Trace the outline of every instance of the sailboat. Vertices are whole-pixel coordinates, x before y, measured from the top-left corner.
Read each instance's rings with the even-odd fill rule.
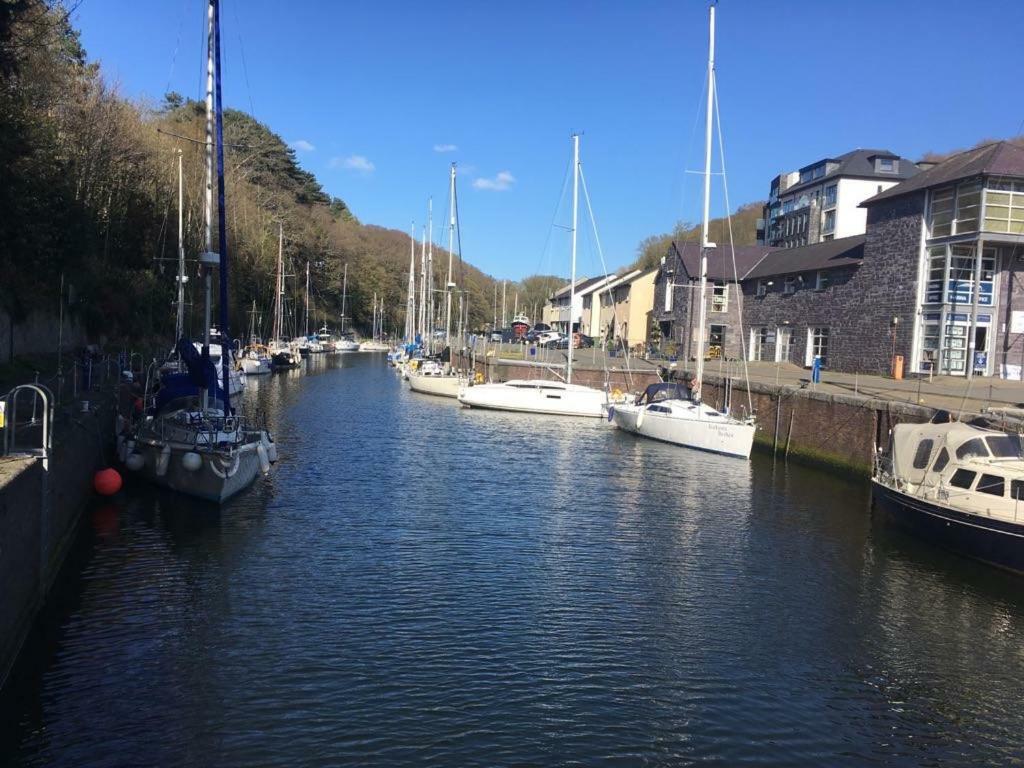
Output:
[[[247,376],[269,374],[272,370],[272,362],[266,348],[261,342],[257,334],[256,321],[257,312],[256,303],[254,299],[250,313],[249,342],[239,356],[239,362],[242,372]]]
[[[273,369],[278,370],[294,369],[300,367],[300,357],[296,349],[283,336],[283,312],[284,290],[283,259],[283,224],[279,223],[279,249],[276,272],[275,299],[273,325],[270,341],[268,345],[268,352],[271,358]]]
[[[459,402],[471,407],[555,415],[594,417],[604,417],[607,404],[607,395],[605,391],[572,383],[573,363],[573,344],[569,344],[567,352],[566,375],[565,381],[547,380],[512,380],[502,383],[479,384],[462,388],[458,396]],[[573,134],[573,192],[571,242],[570,308],[575,305],[578,210],[580,169],[579,150],[579,134]],[[569,332],[572,333],[572,319],[570,311]]]
[[[460,372],[452,370],[450,363],[452,341],[451,328],[451,307],[452,289],[456,287],[452,279],[453,257],[455,246],[455,233],[457,224],[456,183],[456,164],[452,162],[450,170],[450,197],[448,255],[448,269],[445,293],[445,347],[448,359],[423,361],[415,370],[409,370],[407,379],[412,390],[426,394],[456,398],[467,383],[467,377]]]
[[[363,352],[376,352],[387,351],[389,348],[387,344],[383,342],[383,325],[384,321],[383,298],[379,302],[376,292],[373,297],[372,322],[372,338],[360,343],[359,350]]]
[[[703,214],[701,234],[701,260],[699,286],[696,300],[698,304],[698,346],[695,378],[685,383],[668,382],[653,384],[632,404],[615,405],[610,409],[609,418],[618,428],[643,436],[687,447],[749,459],[756,427],[753,416],[739,420],[728,413],[728,408],[721,412],[701,400],[704,365],[704,352],[707,305],[706,298],[708,252],[714,246],[709,240],[710,191],[713,120],[715,100],[715,8],[712,4],[710,8],[708,74],[703,193]]]
[[[151,393],[147,382],[144,408],[131,438],[118,443],[125,466],[164,487],[219,504],[250,485],[262,470],[265,474],[276,457],[276,447],[266,430],[251,427],[231,408],[230,367],[225,359],[217,376],[211,342],[212,270],[219,265],[219,309],[221,334],[228,338],[228,265],[221,87],[219,0],[208,0],[206,160],[205,251],[201,256],[205,280],[204,341],[200,349],[182,335],[175,346],[185,371],[161,376],[159,389]],[[219,253],[212,252],[212,185],[214,152],[216,157],[219,239]]]
[[[347,332],[345,328],[347,297],[347,262],[344,266],[341,326],[339,337],[335,342],[335,349],[339,352],[354,352],[359,351],[359,343],[354,338],[352,332]]]

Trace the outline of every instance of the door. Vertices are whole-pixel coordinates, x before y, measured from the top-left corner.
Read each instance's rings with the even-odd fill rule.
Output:
[[[988,371],[988,351],[987,347],[988,337],[988,327],[979,325],[975,330],[974,374],[987,375]]]
[[[791,360],[792,340],[792,329],[788,327],[779,327],[777,330],[777,343],[775,359],[776,362],[787,362]]]

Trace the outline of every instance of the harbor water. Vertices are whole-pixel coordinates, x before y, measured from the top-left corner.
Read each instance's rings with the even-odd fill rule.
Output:
[[[481,412],[409,391],[378,354],[314,360],[307,371],[250,379],[245,406],[265,412],[283,457],[267,478],[220,509],[132,484],[118,499],[91,508],[57,588],[0,700],[0,763],[19,766],[642,765],[998,765],[1024,760],[1024,596],[1022,579],[932,548],[891,528],[871,507],[869,486],[756,456],[750,463],[636,439],[601,422]]]

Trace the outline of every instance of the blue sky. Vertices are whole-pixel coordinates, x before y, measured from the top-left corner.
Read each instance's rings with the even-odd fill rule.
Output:
[[[449,162],[458,161],[463,253],[467,260],[499,278],[516,279],[536,272],[568,275],[568,236],[551,222],[568,223],[567,206],[558,204],[570,154],[570,132],[583,130],[582,159],[608,267],[630,263],[642,238],[671,229],[675,220],[698,220],[702,142],[701,114],[706,55],[707,5],[695,0],[561,3],[541,0],[424,3],[317,0],[222,0],[226,105],[248,110],[297,148],[300,161],[331,193],[343,198],[362,221],[407,230],[410,220],[425,221],[427,196],[435,197],[435,232],[441,242]],[[774,174],[858,147],[882,147],[915,159],[928,150],[944,150],[1019,133],[1024,119],[1019,35],[1024,26],[1024,2],[993,0],[972,9],[948,0],[853,2],[723,0],[718,7],[718,80],[731,207],[764,197]],[[127,96],[157,102],[168,89],[200,97],[204,0],[82,0],[74,17],[88,52]],[[581,248],[580,273],[597,274],[601,268],[590,236]],[[716,178],[713,214],[725,211],[720,180]]]

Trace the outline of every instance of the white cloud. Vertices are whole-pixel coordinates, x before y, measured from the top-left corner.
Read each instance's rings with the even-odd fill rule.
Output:
[[[508,171],[500,171],[493,179],[485,178],[478,178],[473,181],[473,187],[480,190],[501,191],[508,190],[516,180],[514,176]]]
[[[299,139],[292,142],[290,145],[293,149],[304,152],[311,152],[315,150],[315,146],[310,142],[304,139]]]
[[[433,147],[434,152],[441,153],[448,153],[457,151],[458,148],[457,145],[451,144],[435,144]]]
[[[352,170],[365,174],[372,173],[375,169],[374,163],[364,156],[360,155],[353,155],[346,157],[332,157],[328,164],[331,169],[342,168]]]

